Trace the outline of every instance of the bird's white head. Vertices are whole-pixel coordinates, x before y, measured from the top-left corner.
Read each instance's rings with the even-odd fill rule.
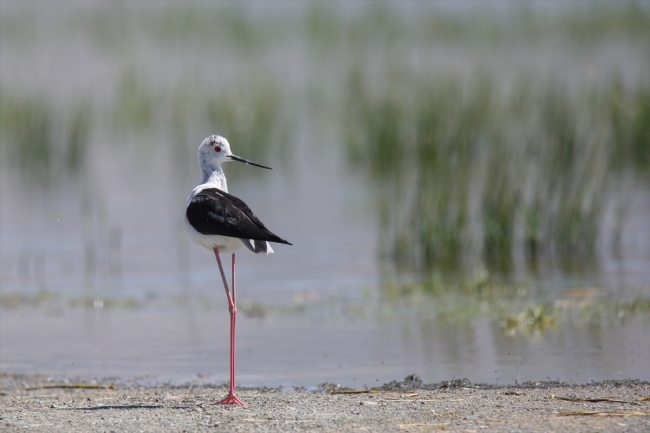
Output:
[[[199,165],[203,171],[211,171],[216,169],[224,162],[228,161],[229,159],[227,155],[232,155],[228,141],[223,137],[216,135],[211,135],[203,140],[198,150],[198,161]]]
[[[198,162],[203,172],[218,170],[222,163],[230,161],[237,161],[262,168],[271,169],[271,168],[252,162],[238,156],[234,155],[231,151],[229,143],[224,137],[217,135],[211,135],[204,139],[199,147],[198,154]]]

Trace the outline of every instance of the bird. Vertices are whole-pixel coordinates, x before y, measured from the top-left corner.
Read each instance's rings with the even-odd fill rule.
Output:
[[[236,161],[257,167],[273,170],[269,167],[258,164],[232,154],[229,143],[224,137],[217,135],[209,135],[199,146],[197,157],[202,174],[202,183],[195,187],[187,200],[184,222],[191,239],[196,243],[214,253],[220,272],[227,298],[230,315],[230,385],[228,395],[222,400],[212,404],[228,404],[245,405],[235,394],[235,372],[236,368],[235,355],[236,316],[235,271],[235,252],[243,246],[254,253],[267,255],[274,252],[269,242],[289,245],[293,245],[271,232],[242,200],[228,193],[227,181],[221,165],[226,162]],[[227,279],[221,261],[220,254],[232,254],[232,283],[229,290]]]

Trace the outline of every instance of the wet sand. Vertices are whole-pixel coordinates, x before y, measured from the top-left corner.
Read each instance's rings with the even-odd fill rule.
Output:
[[[225,395],[226,387],[192,386],[176,387],[162,385],[147,387],[123,384],[54,381],[38,375],[5,375],[0,375],[0,430],[4,432],[28,431],[41,432],[198,432],[209,431],[232,432],[285,432],[289,431],[350,432],[364,431],[409,432],[447,431],[456,432],[491,432],[607,431],[650,432],[650,383],[632,380],[578,385],[568,385],[555,382],[526,383],[508,387],[472,384],[464,380],[423,385],[415,376],[400,382],[393,382],[372,390],[342,390],[333,385],[324,384],[316,392],[299,389],[245,388],[237,392],[247,407],[210,405]]]

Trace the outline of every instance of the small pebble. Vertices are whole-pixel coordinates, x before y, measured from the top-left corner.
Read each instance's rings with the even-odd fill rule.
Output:
[[[182,401],[183,399],[183,397],[174,395],[169,395],[162,400],[167,401]]]
[[[362,401],[358,404],[363,405],[371,406],[379,404],[377,402],[369,401]]]

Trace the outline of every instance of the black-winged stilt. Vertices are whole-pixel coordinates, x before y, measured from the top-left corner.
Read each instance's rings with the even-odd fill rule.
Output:
[[[193,241],[215,253],[228,301],[231,320],[230,325],[230,386],[228,396],[217,404],[245,404],[235,395],[235,340],[236,318],[235,273],[235,251],[244,245],[254,253],[272,254],[273,250],[268,242],[272,242],[293,245],[269,231],[244,202],[235,196],[228,194],[226,178],[221,166],[222,163],[234,160],[262,168],[271,169],[232,154],[228,141],[221,136],[211,135],[203,141],[198,150],[198,160],[202,173],[202,183],[195,188],[187,201],[185,224]],[[220,258],[220,253],[232,254],[232,285],[230,291]]]

